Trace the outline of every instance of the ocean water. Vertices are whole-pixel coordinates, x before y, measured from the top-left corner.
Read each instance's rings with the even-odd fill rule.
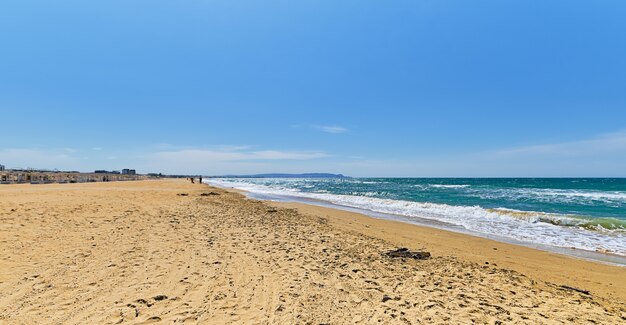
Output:
[[[237,188],[253,193],[281,198],[303,198],[317,200],[336,205],[402,217],[404,221],[419,223],[436,222],[440,227],[492,237],[510,239],[518,242],[626,256],[626,179],[616,178],[558,178],[516,178],[504,179],[482,178],[377,178],[309,179],[271,178],[247,179],[243,178],[209,179],[209,183],[220,186]]]

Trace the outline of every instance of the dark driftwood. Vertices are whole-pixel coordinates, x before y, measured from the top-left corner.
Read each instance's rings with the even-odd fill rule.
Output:
[[[559,286],[563,289],[569,290],[581,293],[587,295],[591,295],[590,291],[577,288],[565,285],[564,285]]]
[[[384,256],[391,258],[407,258],[421,260],[428,259],[432,256],[429,252],[423,251],[410,251],[409,249],[405,248],[401,248],[394,250],[383,253]]]

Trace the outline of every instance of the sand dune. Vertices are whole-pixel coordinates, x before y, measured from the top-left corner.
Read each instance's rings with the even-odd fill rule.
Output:
[[[569,282],[553,283],[532,272],[483,263],[450,250],[433,250],[433,258],[426,260],[391,259],[380,254],[398,246],[392,235],[380,236],[387,224],[376,223],[377,231],[369,233],[363,222],[353,229],[322,210],[300,212],[293,207],[278,207],[245,198],[239,194],[177,180],[87,184],[41,185],[7,185],[0,188],[0,324],[136,324],[159,323],[219,324],[226,323],[257,324],[345,324],[514,323],[595,323],[616,324],[626,322],[623,284],[585,283],[586,294],[562,287]],[[626,279],[625,269],[578,261],[608,274],[610,278]],[[433,241],[409,241],[403,241],[413,248],[429,247]],[[566,280],[571,265],[566,262],[557,268]]]

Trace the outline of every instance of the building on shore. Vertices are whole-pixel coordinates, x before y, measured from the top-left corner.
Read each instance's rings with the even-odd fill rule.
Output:
[[[134,169],[123,169],[122,172],[123,175],[134,175],[136,174],[136,170]]]
[[[0,165],[0,171],[5,171],[5,166],[1,164]]]
[[[99,170],[95,170],[94,173],[97,174],[120,174],[120,172],[119,171],[115,171]]]
[[[0,184],[38,184],[61,183],[82,183],[99,182],[122,181],[127,181],[153,179],[156,177],[132,174],[123,175],[119,174],[86,173],[72,172],[60,172],[38,171],[17,170],[1,171],[0,174]]]

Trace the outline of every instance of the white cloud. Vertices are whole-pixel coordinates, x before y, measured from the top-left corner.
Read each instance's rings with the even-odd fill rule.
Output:
[[[252,150],[244,146],[219,146],[212,149],[185,149],[155,152],[147,154],[136,161],[136,166],[144,170],[157,172],[181,174],[209,174],[213,175],[273,172],[317,171],[316,166],[320,163],[320,159],[330,157],[327,153],[318,151],[290,151],[268,150]]]
[[[155,153],[150,156],[156,159],[162,159],[170,161],[187,161],[198,160],[206,162],[215,161],[241,161],[264,160],[306,160],[324,158],[330,156],[323,152],[292,152],[271,150],[261,151],[244,151],[234,147],[223,150],[188,149],[175,151],[164,151]]]
[[[109,169],[134,168],[141,172],[190,173],[209,173],[214,174],[237,173],[254,173],[258,171],[281,172],[290,170],[317,171],[315,167],[322,158],[331,157],[327,153],[319,151],[252,150],[249,146],[230,146],[216,146],[210,149],[191,149],[180,147],[144,152],[130,153],[118,152],[98,159],[80,154],[81,151],[63,148],[51,149],[34,149],[14,148],[0,149],[0,163],[10,168],[29,168],[89,171],[97,169]]]
[[[407,157],[407,151],[397,154],[394,158],[378,156],[374,153],[361,156],[332,156],[323,151],[260,150],[249,146],[216,146],[201,149],[181,146],[161,145],[145,150],[113,152],[99,159],[84,157],[89,152],[66,148],[46,149],[0,149],[0,163],[9,167],[31,167],[35,168],[90,171],[96,169],[109,169],[134,168],[142,172],[157,172],[183,174],[252,174],[268,172],[324,172],[341,173],[352,176],[479,177],[583,177],[587,176],[606,177],[626,177],[626,131],[623,131],[579,140],[555,143],[546,143],[520,147],[505,148],[476,152],[449,152],[445,154],[433,155],[424,153],[418,157]]]
[[[93,147],[92,150],[96,151],[100,151],[103,149],[100,147]]]
[[[532,155],[541,156],[589,156],[594,154],[609,153],[614,153],[618,151],[626,150],[626,131],[607,134],[589,139],[567,142],[547,144],[534,145],[522,147],[506,149],[495,152],[497,156]]]
[[[332,166],[348,175],[355,176],[433,177],[622,177],[626,176],[626,132],[618,132],[574,141],[554,143],[547,143],[520,147],[497,149],[478,152],[456,153],[441,154],[436,156],[430,155],[419,158],[404,158],[379,160],[367,158],[336,162]]]
[[[10,168],[27,168],[50,169],[60,168],[73,169],[80,165],[80,159],[69,155],[77,150],[68,150],[68,148],[56,149],[45,149],[47,150],[36,149],[8,148],[0,150],[0,163]]]
[[[328,126],[314,125],[313,128],[327,133],[336,134],[345,133],[349,131],[347,128],[340,126]]]
[[[266,151],[256,151],[248,154],[251,159],[274,160],[307,160],[323,158],[329,157],[329,155],[323,152],[289,152],[273,151],[270,150]]]
[[[624,161],[626,161],[626,132],[617,132],[599,136],[573,141],[532,145],[527,146],[441,157],[432,157],[428,160],[422,161],[423,175],[430,176],[440,176],[531,177],[622,177],[626,176]]]

